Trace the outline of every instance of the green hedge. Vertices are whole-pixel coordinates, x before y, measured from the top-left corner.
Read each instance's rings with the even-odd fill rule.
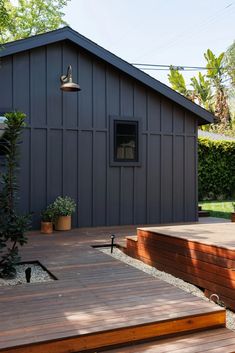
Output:
[[[203,200],[228,199],[234,196],[235,188],[235,141],[217,141],[206,138],[199,138],[198,147],[198,167],[199,185],[198,183],[199,200]]]

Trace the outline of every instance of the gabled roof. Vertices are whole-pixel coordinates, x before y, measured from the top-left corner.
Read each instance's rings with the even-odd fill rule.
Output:
[[[76,44],[99,58],[103,60],[149,87],[195,114],[199,117],[199,124],[213,123],[214,118],[213,114],[196,104],[192,102],[166,85],[157,80],[125,61],[98,45],[80,34],[69,27],[64,27],[64,28],[38,35],[8,43],[3,45],[3,50],[0,51],[0,57],[11,55],[20,52],[61,41],[68,40]]]

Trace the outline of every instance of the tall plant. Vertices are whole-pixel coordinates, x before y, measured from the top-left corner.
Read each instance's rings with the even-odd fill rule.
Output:
[[[207,76],[211,83],[214,90],[214,113],[216,117],[218,123],[222,124],[226,127],[230,122],[230,115],[228,103],[228,97],[226,89],[223,83],[223,80],[226,69],[223,65],[223,62],[225,53],[221,53],[217,58],[215,55],[209,48],[204,55],[207,62]]]
[[[218,130],[221,132],[225,131],[231,128],[231,118],[228,100],[228,89],[224,83],[227,73],[228,68],[224,64],[224,53],[222,53],[217,57],[209,48],[204,55],[206,62],[207,71],[206,75],[199,73],[198,78],[192,76],[190,86],[191,84],[192,89],[187,89],[183,75],[172,67],[170,69],[170,73],[168,76],[169,81],[173,89],[177,91],[193,101],[198,103],[206,109],[214,113],[216,120],[216,125],[210,127],[214,130]]]
[[[5,277],[14,277],[16,272],[15,267],[16,263],[20,261],[19,251],[19,247],[25,244],[27,240],[25,233],[30,227],[30,215],[18,215],[17,208],[18,192],[19,188],[17,178],[17,172],[19,168],[18,162],[20,137],[22,130],[25,125],[25,121],[26,115],[20,112],[6,113],[5,128],[4,134],[1,139],[1,144],[2,154],[4,154],[4,171],[0,177],[1,182],[0,197],[0,276]]]

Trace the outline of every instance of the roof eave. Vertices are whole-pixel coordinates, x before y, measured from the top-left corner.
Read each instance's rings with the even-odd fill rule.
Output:
[[[0,57],[6,56],[38,47],[65,40],[69,40],[96,56],[112,65],[121,71],[136,79],[169,99],[182,106],[199,117],[198,121],[198,125],[208,124],[214,122],[214,116],[209,112],[198,105],[192,102],[166,85],[157,80],[120,58],[81,35],[69,27],[64,27],[64,28],[13,42],[7,43],[0,52]]]

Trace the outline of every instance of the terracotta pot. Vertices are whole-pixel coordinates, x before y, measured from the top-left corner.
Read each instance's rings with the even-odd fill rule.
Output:
[[[45,234],[49,234],[53,233],[53,223],[51,222],[41,222],[41,233]]]
[[[69,216],[59,216],[55,222],[55,229],[60,231],[64,231],[72,229],[71,228],[71,215]]]
[[[235,222],[235,212],[232,212],[231,215],[231,221],[234,222]]]

